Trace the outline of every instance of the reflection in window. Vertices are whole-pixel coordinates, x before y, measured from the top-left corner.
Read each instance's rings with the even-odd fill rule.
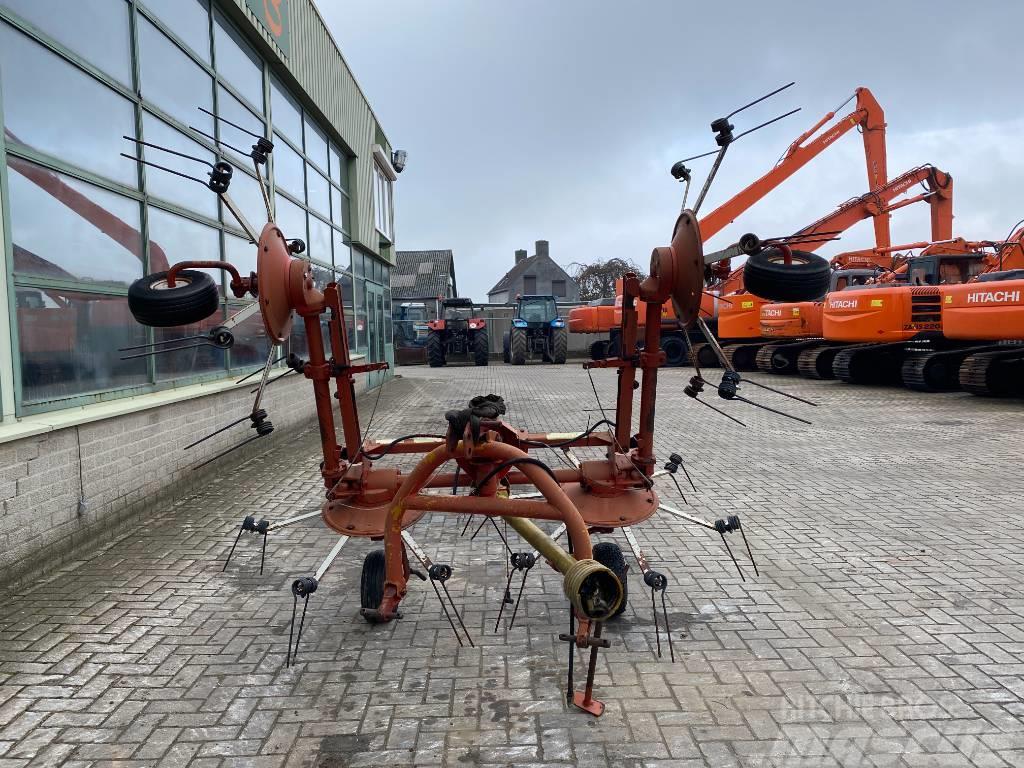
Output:
[[[217,86],[217,109],[220,116],[250,132],[261,136],[265,135],[265,128],[262,120],[257,117],[237,99],[222,86]],[[227,150],[231,155],[247,167],[251,167],[251,157],[249,152],[255,140],[252,136],[221,120],[218,124],[219,136],[221,141],[245,151],[241,154],[233,151],[229,148]]]
[[[145,359],[121,360],[120,348],[145,342],[146,330],[134,320],[128,309],[126,298],[53,289],[16,286],[15,296],[21,364],[22,394],[25,404],[147,383]]]
[[[268,218],[265,204],[258,181],[247,173],[237,167],[231,179],[228,195],[240,210],[242,214],[259,235]],[[236,229],[241,227],[233,214],[223,205],[222,221]]]
[[[326,178],[325,178],[311,166],[306,165],[307,202],[309,207],[321,213],[325,216],[330,216],[330,186]]]
[[[216,59],[216,69],[219,77],[232,85],[253,106],[262,112],[264,107],[262,74],[263,70],[261,61],[257,55],[235,30],[217,13],[214,28],[214,39]]]
[[[381,234],[390,239],[392,238],[392,182],[378,164],[374,163],[374,203],[376,228]]]
[[[212,111],[212,80],[200,66],[190,59],[168,38],[149,22],[140,18],[138,28],[140,63],[141,92],[144,98],[159,107],[185,125],[192,125],[212,135],[212,118],[199,111],[199,107]]]
[[[332,230],[333,243],[334,247],[334,265],[336,270],[341,271],[351,271],[351,247],[345,244],[345,236],[340,232],[336,230]]]
[[[247,277],[257,269],[257,258],[258,254],[256,245],[237,237],[227,234],[224,238],[225,250],[225,260],[235,266],[242,277]]]
[[[209,345],[204,345],[196,347],[154,356],[157,379],[161,381],[224,370],[226,366],[226,351]],[[154,342],[168,342],[174,339],[203,334],[222,324],[225,319],[223,305],[213,315],[196,324],[154,329]]]
[[[262,369],[266,362],[269,352],[269,340],[266,334],[261,314],[257,313],[240,322],[234,329],[235,342],[230,351],[231,368],[243,368]],[[242,309],[245,305],[231,305],[229,309],[229,316]]]
[[[11,234],[14,247],[14,273],[88,282],[128,284],[143,275],[140,208],[137,202],[8,155],[8,175]]]
[[[331,227],[315,216],[310,215],[308,220],[309,230],[309,240],[307,244],[307,251],[305,255],[309,258],[318,260],[326,264],[332,264],[331,247]]]
[[[160,20],[167,27],[197,54],[205,63],[210,63],[209,13],[207,0],[145,0],[145,7],[151,10]]]
[[[150,206],[149,211],[149,236],[152,250],[155,245],[160,247],[170,264],[187,260],[220,261],[219,233],[215,229],[175,214]],[[210,275],[218,286],[222,286],[222,271],[218,269],[202,269]]]
[[[365,354],[367,351],[367,320],[365,282],[361,279],[356,279],[354,292],[355,306],[355,323],[357,335],[356,340],[356,347],[359,352]]]
[[[323,133],[307,118],[305,121],[305,152],[306,156],[324,170],[328,170],[328,147],[327,140]]]
[[[338,148],[332,143],[329,150],[330,162],[330,177],[332,181],[348,191],[348,159],[346,155],[340,152]]]
[[[4,5],[59,42],[125,85],[131,85],[130,35],[127,4],[122,0],[77,0],[73,2],[44,2],[40,0],[4,0]]]
[[[302,146],[302,120],[300,108],[294,100],[289,96],[273,76],[270,81],[271,109],[272,113],[271,118],[274,129],[290,139],[297,146]]]
[[[306,225],[306,214],[304,210],[280,195],[275,195],[275,221],[287,240],[298,239],[307,240]]]
[[[332,213],[332,221],[346,231],[350,231],[350,206],[348,197],[341,192],[336,188],[332,186],[331,189]]]
[[[72,164],[133,187],[137,187],[138,175],[136,164],[119,156],[120,151],[131,153],[131,148],[121,135],[135,136],[133,108],[130,102],[8,25],[0,21],[0,76],[2,80],[4,129],[9,144],[22,143]]]
[[[345,326],[347,330],[348,343],[351,351],[355,351],[357,347],[357,340],[356,325],[353,301],[353,284],[351,276],[347,274],[338,274],[337,281],[340,287],[343,306]]]
[[[304,181],[304,164],[300,156],[279,137],[275,137],[275,147],[271,156],[273,164],[275,186],[288,192],[298,199],[305,200]]]
[[[147,168],[146,179],[147,193],[213,218],[217,218],[217,196],[207,188],[196,182],[157,168]],[[143,133],[146,141],[180,152],[204,159],[211,164],[216,161],[214,155],[178,131],[152,115],[143,113]],[[187,174],[201,179],[205,178],[209,169],[199,163],[148,147],[143,147],[145,158],[178,172]]]

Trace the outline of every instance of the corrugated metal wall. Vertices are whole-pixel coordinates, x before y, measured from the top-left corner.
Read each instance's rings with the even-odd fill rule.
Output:
[[[352,237],[359,245],[377,254],[381,254],[373,214],[373,169],[372,148],[374,143],[379,143],[384,134],[328,30],[311,0],[288,0],[289,36],[289,57],[285,56],[261,23],[247,7],[245,0],[219,0],[237,22],[245,21],[247,27],[257,34],[264,44],[263,51],[282,80],[308,100],[305,106],[319,112],[335,134],[333,138],[340,141],[356,158],[349,170],[352,190]],[[390,154],[391,148],[384,139],[383,145]]]

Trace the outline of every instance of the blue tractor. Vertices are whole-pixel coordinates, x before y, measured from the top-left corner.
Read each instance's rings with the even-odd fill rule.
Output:
[[[565,320],[559,316],[555,297],[548,295],[530,295],[518,297],[511,330],[503,335],[503,357],[505,362],[517,365],[525,364],[529,360],[539,357],[546,363],[565,364],[567,355],[568,338]]]

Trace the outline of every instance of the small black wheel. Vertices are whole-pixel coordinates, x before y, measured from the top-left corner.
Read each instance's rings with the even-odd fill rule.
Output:
[[[593,559],[605,566],[614,573],[621,583],[623,595],[622,601],[612,617],[612,619],[622,614],[627,607],[628,595],[628,585],[627,574],[628,568],[621,549],[618,544],[611,542],[601,542],[593,547]]]
[[[473,355],[475,366],[488,366],[490,351],[489,337],[485,331],[477,331],[474,336],[473,341]]]
[[[607,358],[608,348],[608,340],[599,340],[591,343],[589,350],[590,356],[592,360],[601,360]]]
[[[446,363],[444,346],[440,334],[436,331],[430,331],[425,344],[425,352],[428,363],[430,367],[442,367]]]
[[[379,607],[382,600],[385,580],[385,553],[383,549],[375,549],[368,553],[363,562],[360,581],[360,602],[361,608],[375,610]],[[378,618],[364,615],[366,621],[373,624],[379,623]]]
[[[743,268],[743,277],[745,289],[756,296],[773,301],[786,302],[816,301],[828,292],[831,269],[827,260],[811,252],[793,250],[791,264],[785,265],[782,251],[777,248],[767,248],[749,257]]]
[[[666,364],[669,366],[678,366],[682,364],[686,355],[686,348],[682,339],[674,336],[662,337],[661,346],[666,355]]]
[[[194,270],[182,270],[176,274],[174,287],[168,287],[166,271],[145,276],[133,282],[129,289],[128,298],[129,309],[139,323],[147,326],[158,327],[181,326],[199,322],[213,315],[219,307],[219,289],[212,277],[207,273]]]

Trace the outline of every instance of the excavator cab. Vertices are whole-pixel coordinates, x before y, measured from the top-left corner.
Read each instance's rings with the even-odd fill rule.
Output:
[[[907,272],[907,282],[913,286],[958,284],[967,282],[982,273],[985,267],[983,261],[984,255],[979,253],[949,255],[945,254],[937,254],[915,257],[910,260]]]

